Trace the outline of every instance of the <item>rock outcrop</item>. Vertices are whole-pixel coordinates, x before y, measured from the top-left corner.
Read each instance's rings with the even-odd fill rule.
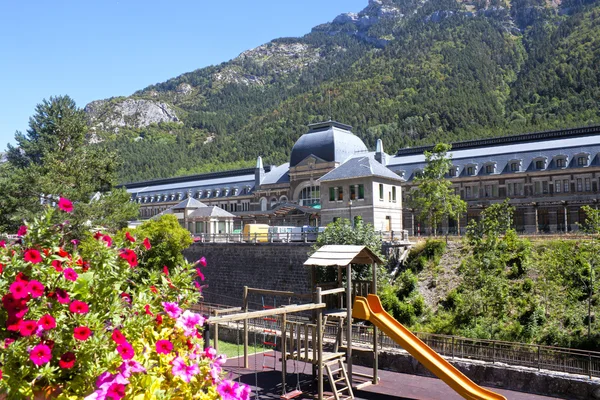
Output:
[[[92,130],[109,131],[118,132],[121,127],[142,128],[154,123],[167,122],[180,122],[174,110],[166,103],[152,100],[127,98],[120,100],[100,100],[89,103],[84,109],[88,116],[88,120]],[[182,88],[183,91],[192,89],[190,85],[189,89]]]

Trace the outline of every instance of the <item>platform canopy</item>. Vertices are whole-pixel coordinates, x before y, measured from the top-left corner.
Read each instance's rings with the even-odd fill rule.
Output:
[[[304,263],[305,266],[322,266],[326,267],[331,266],[335,267],[342,266],[346,266],[350,264],[382,264],[383,260],[365,246],[355,245],[325,245],[320,248],[313,254]]]

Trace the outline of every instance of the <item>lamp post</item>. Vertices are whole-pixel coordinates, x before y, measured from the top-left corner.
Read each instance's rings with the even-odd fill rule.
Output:
[[[350,200],[348,201],[349,211],[350,219],[352,228],[354,228],[354,222],[352,216],[352,200]]]

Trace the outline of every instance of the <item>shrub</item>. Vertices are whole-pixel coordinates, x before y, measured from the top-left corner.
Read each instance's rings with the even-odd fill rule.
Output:
[[[218,399],[221,393],[231,392],[240,398],[248,397],[247,389],[221,379],[220,372],[222,360],[211,349],[203,350],[201,332],[204,316],[183,310],[198,301],[200,296],[196,265],[186,263],[147,274],[139,280],[140,262],[153,243],[132,235],[122,241],[104,232],[89,233],[81,242],[64,240],[72,228],[64,219],[65,214],[50,208],[32,224],[23,226],[18,240],[11,244],[0,242],[0,292],[2,299],[0,322],[6,329],[0,330],[2,349],[0,353],[0,393],[12,399],[29,398],[39,391],[51,392],[60,399],[142,398],[170,398],[174,395],[186,398],[200,394],[207,399]],[[72,206],[63,207],[59,206],[68,213]]]

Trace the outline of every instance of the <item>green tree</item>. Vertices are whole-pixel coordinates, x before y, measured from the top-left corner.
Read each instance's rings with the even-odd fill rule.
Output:
[[[363,245],[367,247],[378,256],[383,259],[381,251],[382,242],[380,237],[375,231],[373,225],[364,223],[361,217],[356,217],[354,228],[349,219],[341,218],[327,225],[326,229],[318,236],[317,241],[313,249],[315,251],[322,246],[335,244],[342,245]],[[318,278],[319,282],[330,282],[336,280],[336,271],[331,268],[324,268],[319,271]],[[370,267],[365,265],[353,268],[354,279],[370,279]]]
[[[180,225],[175,215],[168,214],[155,219],[148,220],[132,232],[140,241],[147,237],[152,245],[151,249],[144,254],[141,259],[150,271],[161,269],[165,266],[170,268],[185,262],[182,252],[193,243],[190,233]]]
[[[87,139],[88,128],[84,111],[78,108],[73,100],[67,96],[50,97],[37,105],[35,114],[29,119],[29,127],[25,134],[17,132],[15,136],[17,146],[8,145],[8,163],[0,169],[0,182],[4,183],[0,198],[1,229],[12,231],[25,220],[30,220],[42,210],[44,204],[57,202],[59,195],[79,204],[71,218],[72,225],[79,228],[83,222],[106,226],[119,229],[129,219],[135,218],[138,213],[137,205],[131,203],[123,190],[114,191],[117,166],[116,153],[107,151],[98,145],[90,144]]]
[[[589,240],[584,242],[583,244],[588,253],[587,262],[589,266],[588,275],[584,281],[586,283],[587,299],[587,333],[588,341],[591,341],[592,317],[592,305],[595,287],[597,279],[595,279],[596,271],[597,267],[600,263],[600,242],[597,240],[600,233],[600,210],[586,205],[581,208],[585,213],[586,217],[585,221],[580,227],[583,232],[589,236]]]
[[[409,202],[412,208],[417,209],[420,217],[428,220],[435,236],[438,228],[444,217],[451,218],[459,221],[460,215],[466,211],[466,203],[461,199],[459,195],[455,194],[450,181],[444,177],[452,166],[451,156],[447,155],[452,147],[447,144],[439,143],[430,151],[425,151],[426,165],[422,174],[415,177],[416,188],[411,194]]]

